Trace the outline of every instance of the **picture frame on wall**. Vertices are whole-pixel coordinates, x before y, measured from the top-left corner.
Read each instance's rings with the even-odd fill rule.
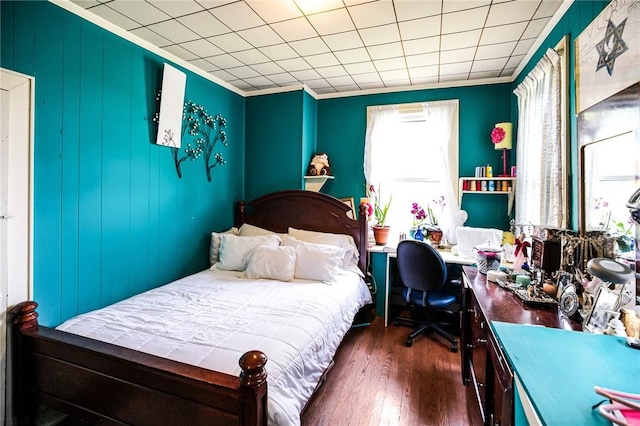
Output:
[[[355,202],[353,197],[347,197],[339,199],[344,203],[346,204],[351,208],[351,212],[347,212],[347,216],[351,219],[357,219],[356,212]]]

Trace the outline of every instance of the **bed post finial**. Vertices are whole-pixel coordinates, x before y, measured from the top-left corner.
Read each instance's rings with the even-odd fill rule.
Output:
[[[267,361],[267,357],[263,352],[256,350],[244,353],[238,362],[242,370],[240,376],[241,390],[240,425],[267,425],[267,373],[265,367]]]
[[[246,202],[244,201],[238,201],[236,207],[235,227],[240,227],[245,222],[246,206]]]
[[[18,331],[24,331],[38,326],[38,314],[36,310],[38,303],[34,301],[27,301],[17,304],[9,311],[14,315],[13,322]]]

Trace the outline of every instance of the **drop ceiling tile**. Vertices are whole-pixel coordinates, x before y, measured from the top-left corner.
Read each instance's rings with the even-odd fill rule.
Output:
[[[351,64],[344,64],[345,69],[347,70],[350,75],[362,74],[369,73],[377,73],[373,62],[363,62]]]
[[[228,54],[222,54],[224,55],[219,55],[206,58],[205,59],[220,68],[225,69],[242,66],[244,64],[232,56]]]
[[[289,72],[304,70],[311,68],[309,64],[301,58],[295,58],[291,59],[287,59],[279,61],[279,65],[284,69]]]
[[[409,68],[409,74],[411,79],[413,80],[426,78],[437,77],[438,73],[438,65],[421,67]]]
[[[331,50],[335,51],[344,50],[362,47],[364,46],[360,37],[357,31],[351,31],[343,33],[323,36],[322,38]]]
[[[425,38],[412,40],[402,42],[405,54],[409,55],[436,52],[438,51],[440,43],[440,36],[439,36]]]
[[[333,86],[340,86],[355,85],[355,83],[351,77],[346,75],[344,76],[330,77],[326,77],[326,80]]]
[[[188,61],[189,60],[196,59],[197,57],[196,55],[192,53],[178,45],[171,45],[164,47],[164,51],[165,50],[183,59]]]
[[[525,56],[523,55],[519,55],[515,56],[511,56],[507,62],[505,66],[506,68],[510,68],[514,69],[518,67]]]
[[[207,11],[197,13],[177,18],[178,21],[202,37],[209,37],[230,32],[230,29],[223,24],[216,18]]]
[[[439,70],[441,75],[458,74],[463,74],[468,75],[471,69],[473,62],[469,61],[467,62],[463,62],[447,64],[441,64]]]
[[[337,91],[335,88],[331,87],[328,87],[324,88],[319,88],[314,90],[315,92],[319,94],[323,94],[336,93]]]
[[[393,7],[393,3],[389,1],[378,1],[349,7],[348,10],[357,28],[360,29],[394,23],[395,26],[395,13]]]
[[[294,77],[287,73],[283,73],[279,74],[269,75],[268,79],[272,81],[275,83],[280,85],[284,85],[294,83],[298,81],[294,78]]]
[[[358,84],[361,89],[363,90],[367,90],[380,89],[385,88],[384,84],[380,81],[378,82],[362,83]]]
[[[342,0],[324,0],[320,1],[297,1],[298,6],[302,11],[303,13],[308,15],[318,13],[339,8],[344,7]]]
[[[95,6],[99,6],[101,4],[99,1],[95,0],[70,0],[74,3],[86,9],[88,9]]]
[[[400,80],[409,80],[409,75],[407,69],[398,70],[384,71],[379,72],[381,78],[385,83],[388,82]]]
[[[259,77],[254,77],[242,78],[245,82],[250,84],[255,87],[262,88],[276,87],[277,85],[272,82],[267,78],[262,76],[257,76]]]
[[[372,0],[343,0],[345,5],[347,6],[351,6],[364,3],[371,1]]]
[[[538,1],[516,1],[512,2],[508,2],[492,4],[486,22],[486,26],[495,26],[530,20],[534,15],[539,4]]]
[[[144,25],[148,25],[172,18],[170,16],[148,3],[143,1],[135,1],[118,0],[108,3],[108,6],[133,20]]]
[[[369,61],[371,59],[366,49],[364,48],[360,48],[356,49],[353,49],[341,51],[334,51],[334,54],[342,64],[347,64],[361,62]]]
[[[317,79],[321,78],[320,74],[315,71],[316,70],[310,69],[306,69],[308,70],[292,71],[289,72],[292,76],[300,81],[303,81],[313,79]]]
[[[560,7],[564,0],[543,0],[540,5],[534,16],[534,19],[546,17],[552,17]]]
[[[396,87],[409,86],[411,83],[411,81],[408,77],[407,79],[389,80],[384,80],[383,78],[386,87]]]
[[[217,67],[206,60],[201,58],[197,58],[199,59],[190,60],[189,63],[207,72],[218,70],[218,67]]]
[[[414,85],[424,85],[436,83],[438,82],[438,77],[436,76],[432,76],[434,77],[415,78],[411,78],[413,79],[411,80]]]
[[[263,63],[270,61],[268,57],[256,49],[250,49],[248,50],[235,52],[231,55],[235,57],[235,58],[248,65]]]
[[[228,83],[233,85],[236,87],[240,88],[241,90],[245,90],[249,91],[256,90],[255,87],[248,83],[242,80],[236,79],[228,81]]]
[[[439,82],[449,82],[464,81],[468,80],[469,75],[470,74],[467,73],[463,74],[457,74],[441,75],[439,79]]]
[[[239,31],[238,34],[244,39],[251,44],[256,47],[261,47],[273,45],[280,44],[284,42],[280,36],[268,26],[264,24],[264,26],[257,27],[250,29]]]
[[[300,56],[287,44],[280,44],[278,45],[269,46],[265,47],[261,47],[259,50],[272,60],[278,60],[295,58]]]
[[[289,42],[318,36],[315,30],[307,20],[306,18],[297,18],[291,20],[275,23],[270,26],[286,41]]]
[[[458,33],[482,28],[489,11],[489,7],[484,7],[450,13],[444,13],[442,20],[442,33],[447,34]]]
[[[521,37],[527,25],[527,22],[521,22],[512,24],[490,27],[484,29],[479,43],[483,45],[487,44],[491,44],[514,41],[518,41]]]
[[[480,72],[474,72],[470,73],[470,79],[483,79],[496,78],[500,76],[500,71],[484,71]]]
[[[233,30],[236,31],[259,26],[266,24],[245,2],[236,2],[215,8],[209,10],[217,18],[227,26]]]
[[[129,30],[135,28],[140,27],[140,23],[137,22],[125,16],[119,12],[111,8],[107,5],[102,5],[91,8],[90,11],[103,18],[126,30]]]
[[[461,33],[449,34],[441,36],[441,46],[442,50],[452,50],[457,49],[477,46],[480,40],[481,30],[474,30]]]
[[[163,37],[175,43],[180,43],[193,40],[200,38],[199,36],[176,20],[170,20],[148,26],[149,29],[157,33]]]
[[[524,32],[522,36],[523,39],[534,38],[541,34],[544,29],[549,22],[549,18],[540,18],[542,19],[537,19],[530,21]]]
[[[473,61],[476,51],[475,46],[470,48],[459,49],[444,51],[440,52],[440,63],[444,64],[468,61]]]
[[[304,56],[304,59],[314,68],[335,66],[341,64],[337,59],[333,53],[322,53],[324,54]]]
[[[535,43],[535,39],[531,38],[533,39],[529,39],[525,40],[525,39],[519,41],[513,53],[513,55],[526,55],[534,44]]]
[[[348,85],[334,86],[337,90],[338,88],[340,92],[344,92],[355,91],[359,90],[360,88],[358,85],[354,84],[350,84]]]
[[[501,77],[511,77],[514,73],[516,69],[517,68],[505,68],[500,74]]]
[[[496,58],[498,59],[482,60],[477,60],[473,62],[472,69],[472,73],[491,71],[501,71],[506,64],[508,58]]]
[[[447,13],[465,10],[468,10],[490,5],[492,0],[443,0],[443,13]]]
[[[341,65],[335,65],[337,66],[323,67],[319,67],[315,69],[319,74],[326,79],[341,77],[345,77],[349,75],[348,74],[345,68]]]
[[[410,21],[401,22],[398,24],[400,31],[403,40],[408,40],[429,37],[440,35],[440,16],[434,16],[432,17],[423,18]]]
[[[345,8],[342,8],[326,12],[310,15],[309,14],[308,19],[316,30],[320,35],[326,35],[345,32],[355,30],[355,27],[350,17]]]
[[[183,43],[182,42],[181,46],[186,49],[200,57],[206,57],[222,54],[225,52],[220,49],[212,44],[208,41],[204,39],[200,39],[189,42]]]
[[[164,1],[155,1],[151,4],[161,10],[168,15],[175,18],[181,16],[196,13],[204,10],[203,7],[194,1],[163,0]]]
[[[441,10],[441,1],[422,1],[402,0],[400,1],[395,1],[394,4],[397,17],[399,21],[403,21],[432,16],[439,15]]]
[[[228,33],[220,35],[207,38],[207,40],[227,52],[235,52],[250,49],[253,47],[239,36],[235,33]]]
[[[434,52],[434,53],[406,56],[406,62],[409,67],[419,67],[433,65],[437,65],[439,62],[439,54]]]
[[[236,77],[226,71],[222,70],[216,70],[208,73],[224,81],[234,80],[237,78]]]
[[[157,46],[164,46],[173,44],[172,42],[145,27],[141,27],[129,31],[132,32],[131,33]]]
[[[315,91],[319,89],[328,88],[332,87],[331,86],[327,81],[321,78],[319,79],[314,79],[304,80],[304,83],[309,87]]]
[[[231,3],[238,0],[196,0],[196,2],[206,9],[209,9],[222,6],[226,4]]]
[[[487,45],[482,45],[477,48],[475,59],[480,60],[496,58],[509,57],[512,53],[516,45],[516,41],[512,42]]]
[[[314,55],[328,52],[330,51],[320,36],[308,39],[290,42],[290,46],[301,56]]]
[[[269,75],[283,73],[284,71],[277,63],[273,62],[264,62],[266,63],[255,64],[251,67],[262,74],[267,76]]]
[[[352,75],[353,80],[359,85],[373,84],[380,85],[382,82],[378,73],[366,73],[360,74]]]
[[[399,41],[395,43],[392,43],[368,47],[367,49],[371,58],[375,60],[382,59],[402,57],[404,52],[403,51],[402,45]]]
[[[378,71],[387,71],[392,70],[405,69],[407,65],[405,62],[404,58],[392,58],[388,59],[375,60],[373,61],[375,66]]]
[[[244,79],[252,77],[257,77],[261,75],[249,66],[239,66],[241,67],[231,68],[227,68],[226,70],[231,74],[237,77],[238,78]]]
[[[400,41],[400,37],[397,26],[396,24],[387,25],[364,29],[359,30],[360,35],[366,46],[390,43]]]
[[[272,23],[291,19],[301,17],[302,13],[293,0],[248,0],[247,2],[254,11],[262,17],[262,19],[268,23]]]

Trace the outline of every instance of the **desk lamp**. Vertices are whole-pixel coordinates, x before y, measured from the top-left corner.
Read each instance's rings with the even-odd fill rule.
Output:
[[[497,150],[503,149],[503,174],[499,175],[499,177],[509,177],[510,175],[507,171],[507,150],[512,150],[512,132],[513,128],[512,123],[508,122],[504,122],[500,123],[497,123],[491,133],[492,142],[494,143],[494,149]]]

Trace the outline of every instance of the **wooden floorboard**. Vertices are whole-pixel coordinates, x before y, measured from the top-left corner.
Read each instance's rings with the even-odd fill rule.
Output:
[[[369,327],[354,328],[346,336],[335,358],[336,364],[328,375],[327,380],[309,404],[302,417],[302,426],[331,425],[396,426],[445,425],[457,426],[470,424],[466,408],[465,388],[462,384],[459,352],[450,353],[450,344],[434,335],[422,336],[415,339],[412,347],[405,347],[404,342],[411,329],[403,326],[385,328],[382,318],[376,318]]]

